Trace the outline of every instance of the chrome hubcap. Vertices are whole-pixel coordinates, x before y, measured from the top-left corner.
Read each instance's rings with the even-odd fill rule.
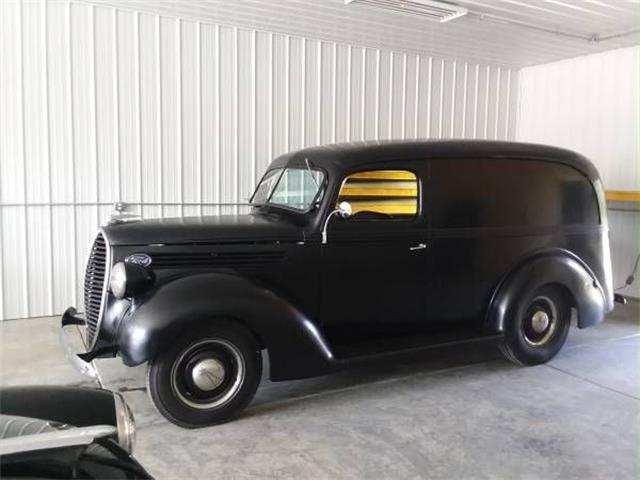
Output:
[[[524,335],[524,339],[530,346],[541,346],[547,343],[555,334],[557,325],[557,311],[555,303],[549,297],[543,296],[535,297],[526,313],[522,326]]]
[[[550,322],[549,316],[546,312],[538,310],[540,311],[536,311],[532,317],[531,324],[532,322],[532,328],[536,333],[540,333],[544,332],[547,328]]]
[[[175,361],[171,370],[171,386],[174,394],[183,404],[189,407],[202,410],[216,408],[227,403],[236,396],[244,383],[246,372],[246,365],[242,353],[234,344],[225,339],[219,338],[208,338],[200,341],[188,347]]]
[[[192,371],[192,380],[197,387],[204,391],[211,391],[217,388],[223,383],[225,376],[225,369],[223,363],[216,359],[210,358],[198,362],[194,367]]]

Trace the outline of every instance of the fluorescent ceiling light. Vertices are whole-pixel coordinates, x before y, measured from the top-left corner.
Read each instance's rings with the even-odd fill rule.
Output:
[[[450,21],[463,16],[469,13],[467,9],[454,4],[444,2],[436,0],[345,0],[345,4],[358,4],[369,5],[404,13],[422,16],[430,20],[442,23]]]

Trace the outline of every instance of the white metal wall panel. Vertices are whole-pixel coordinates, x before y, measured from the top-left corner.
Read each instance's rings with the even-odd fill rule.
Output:
[[[520,92],[520,106],[517,124],[517,139],[561,146],[580,152],[592,160],[601,174],[606,190],[640,191],[640,47],[631,47],[523,69],[519,72]],[[617,286],[622,285],[633,266],[639,248],[640,214],[632,212],[609,211],[614,280]],[[637,283],[624,291],[640,297],[640,287]]]
[[[539,141],[566,147],[583,153],[596,163],[608,190],[640,190],[640,46],[638,46],[522,69],[520,73],[520,110],[517,138],[526,141]]]
[[[69,305],[81,305],[85,258],[98,226],[105,221],[117,200],[134,204],[144,217],[195,215],[241,211],[255,183],[273,156],[309,145],[368,139],[405,138],[513,138],[518,73],[501,67],[258,30],[75,2],[0,2],[0,96],[0,319],[57,314]]]

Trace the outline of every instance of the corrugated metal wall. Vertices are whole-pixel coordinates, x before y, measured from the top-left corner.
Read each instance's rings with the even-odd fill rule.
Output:
[[[347,43],[362,44],[383,49],[417,53],[515,68],[520,68],[636,44],[640,43],[640,33],[636,29],[640,21],[640,13],[635,0],[523,0],[457,0],[453,3],[468,7],[470,13],[451,22],[439,23],[426,20],[424,16],[358,2],[346,4],[344,0],[78,0],[163,15],[176,16],[214,23],[228,24]],[[598,41],[587,41],[592,36],[598,36]],[[528,28],[524,25],[535,26],[543,29]]]
[[[239,210],[239,206],[216,206],[211,204],[245,202],[256,180],[273,156],[308,145],[364,139],[431,137],[512,138],[515,132],[517,73],[508,69],[239,28],[78,3],[44,2],[0,2],[0,134],[0,319],[56,314],[69,305],[79,305],[85,258],[98,226],[106,220],[115,201],[139,203],[144,217],[195,215]]]
[[[640,46],[621,49],[528,68],[520,69],[520,105],[517,123],[517,139],[561,146],[580,152],[592,160],[598,168],[607,190],[640,190]],[[610,210],[609,217],[614,279],[615,286],[621,286],[633,267],[639,248],[640,216],[638,212]],[[621,292],[640,297],[640,280]]]

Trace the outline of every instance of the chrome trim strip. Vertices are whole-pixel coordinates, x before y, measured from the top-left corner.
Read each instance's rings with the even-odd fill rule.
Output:
[[[115,427],[107,425],[94,426],[68,429],[9,438],[0,440],[0,455],[7,455],[19,453],[75,446],[89,445],[97,438],[101,438],[115,435],[117,432]]]
[[[135,421],[133,413],[121,393],[114,392],[114,400],[117,423],[117,427],[118,441],[119,445],[129,453],[132,453],[135,443],[135,437],[136,433],[135,426]]]

